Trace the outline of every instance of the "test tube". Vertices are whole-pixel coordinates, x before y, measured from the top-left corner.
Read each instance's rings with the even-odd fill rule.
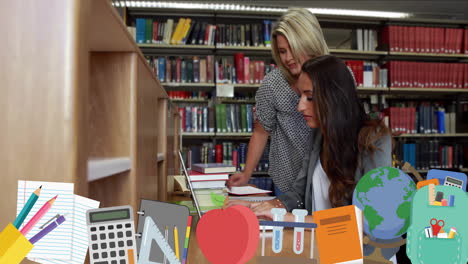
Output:
[[[275,253],[280,253],[282,249],[283,233],[283,227],[279,226],[276,226],[272,228],[274,229],[273,230],[272,251]],[[272,207],[271,212],[273,215],[273,220],[276,221],[283,221],[284,217],[286,213],[286,209],[282,208],[273,208]]]
[[[295,253],[296,254],[300,254],[303,252],[304,236],[304,228],[294,227],[293,249]],[[307,210],[301,209],[294,209],[292,212],[295,217],[295,222],[304,222],[305,218],[305,217],[308,213]]]

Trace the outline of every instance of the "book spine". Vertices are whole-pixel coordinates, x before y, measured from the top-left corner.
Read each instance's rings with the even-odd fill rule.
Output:
[[[199,83],[200,81],[200,61],[199,57],[195,56],[193,58],[193,82],[195,83]]]

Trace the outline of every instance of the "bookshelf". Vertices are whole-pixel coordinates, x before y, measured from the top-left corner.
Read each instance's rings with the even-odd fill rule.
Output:
[[[407,61],[424,63],[455,64],[459,65],[468,63],[468,53],[463,54],[463,46],[460,54],[436,53],[436,51],[418,52],[411,52],[409,46],[407,51],[395,51],[385,44],[379,33],[383,33],[385,29],[391,26],[398,26],[410,33],[410,27],[419,30],[425,28],[450,30],[455,29],[461,29],[467,34],[468,21],[429,19],[403,19],[369,18],[345,16],[317,15],[324,31],[326,40],[330,48],[330,53],[347,60],[357,60],[372,63],[372,67],[385,65],[391,62]],[[468,145],[468,126],[463,125],[468,119],[463,108],[468,99],[468,87],[462,88],[453,88],[452,84],[444,85],[438,84],[419,88],[416,80],[413,85],[390,86],[390,75],[387,71],[388,85],[383,85],[372,83],[375,87],[361,82],[357,89],[364,102],[370,105],[370,111],[380,110],[392,106],[402,107],[423,104],[429,104],[437,108],[442,107],[447,109],[453,105],[456,113],[456,130],[449,133],[413,134],[406,134],[395,136],[395,140],[402,140],[406,142],[437,139],[450,144],[457,144]],[[210,24],[222,25],[227,24],[253,24],[266,19],[274,20],[280,17],[281,12],[242,11],[214,10],[193,11],[185,10],[182,14],[173,9],[141,8],[135,8],[129,7],[127,11],[127,26],[137,17],[152,18],[153,14],[158,16],[157,20],[161,22],[166,18],[173,18],[175,23],[177,18],[190,17],[194,20],[205,21]],[[182,51],[180,57],[189,56],[200,56],[212,55],[217,59],[228,57],[233,58],[236,53],[243,53],[247,56],[256,59],[260,57],[271,59],[270,48],[265,46],[247,46],[219,44],[215,42],[214,45],[176,45],[154,44],[138,44],[143,53],[152,56],[176,56],[175,49]],[[210,106],[214,104],[255,104],[254,98],[250,96],[243,96],[244,93],[254,94],[261,84],[232,84],[236,95],[253,99],[236,99],[217,98],[213,95],[220,84],[215,82],[210,84],[185,84],[165,85],[166,89],[173,90],[177,89],[196,92],[201,91],[211,91],[212,95],[202,99],[172,99],[179,104],[202,104]],[[227,140],[239,141],[249,139],[250,133],[198,133],[182,132],[183,142],[223,142]],[[369,30],[369,34],[377,33],[375,38],[379,45],[376,49],[358,50],[359,43],[353,43],[357,38],[356,33],[360,30]],[[424,75],[426,79],[433,75],[446,76],[438,71]],[[437,41],[430,39],[433,50]],[[351,40],[346,42],[341,41],[347,37]],[[468,79],[466,72],[463,78]],[[418,43],[414,37],[414,43]],[[464,71],[468,71],[467,66]]]
[[[167,161],[173,158],[175,139],[170,147],[167,141],[177,133],[178,127],[168,130],[168,119],[177,120],[175,116],[169,117],[168,96],[148,65],[143,55],[115,10],[107,0],[69,0],[65,1],[53,1],[53,9],[48,5],[28,4],[15,1],[8,4],[8,8],[1,8],[0,13],[5,21],[3,33],[9,36],[21,36],[21,39],[12,37],[0,52],[4,66],[0,77],[4,93],[0,100],[2,132],[0,139],[0,165],[4,171],[2,178],[5,187],[0,196],[4,216],[0,222],[4,226],[16,217],[16,189],[18,180],[65,182],[74,183],[74,190],[76,194],[99,200],[102,207],[128,204],[137,209],[141,198],[164,200],[166,192],[164,182],[171,165]],[[31,30],[31,25],[45,30]]]
[[[443,134],[435,133],[429,133],[427,134],[403,134],[394,136],[394,137],[409,138],[416,137],[414,138],[420,137],[418,138],[431,137],[444,137],[461,138],[468,137],[468,133],[447,133]]]

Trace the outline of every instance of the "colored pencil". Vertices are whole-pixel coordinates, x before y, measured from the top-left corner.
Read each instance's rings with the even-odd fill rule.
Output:
[[[180,261],[179,246],[179,239],[177,226],[174,226],[174,238],[175,252],[177,259],[179,259]]]
[[[31,244],[34,244],[61,224],[66,220],[64,216],[63,215],[59,217],[54,221],[46,227],[41,231],[34,236],[29,240]]]
[[[35,204],[38,199],[39,198],[42,186],[42,185],[32,193],[29,198],[25,205],[23,207],[21,211],[18,215],[13,224],[18,230],[19,228],[24,221],[27,216]]]
[[[25,237],[34,226],[49,210],[51,208],[57,197],[57,194],[56,196],[45,203],[40,209],[33,217],[20,231]]]
[[[192,216],[189,216],[188,219],[186,234],[185,238],[184,249],[182,261],[182,264],[186,264],[185,263],[187,259],[188,251],[189,240],[190,236],[191,224],[192,220]]]

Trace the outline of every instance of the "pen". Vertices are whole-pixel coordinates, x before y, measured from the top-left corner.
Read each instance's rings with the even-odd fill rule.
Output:
[[[41,231],[34,236],[29,240],[31,244],[34,244],[46,235],[52,231],[66,220],[63,214],[62,216],[60,216],[54,221],[46,227]],[[54,218],[50,219],[53,220]]]
[[[44,204],[40,209],[33,217],[20,231],[25,237],[27,234],[34,226],[48,211],[51,208],[55,201],[57,197],[57,195],[51,199]]]
[[[40,187],[33,192],[19,214],[18,215],[13,224],[18,230],[19,228],[37,201],[41,191],[42,185]]]

